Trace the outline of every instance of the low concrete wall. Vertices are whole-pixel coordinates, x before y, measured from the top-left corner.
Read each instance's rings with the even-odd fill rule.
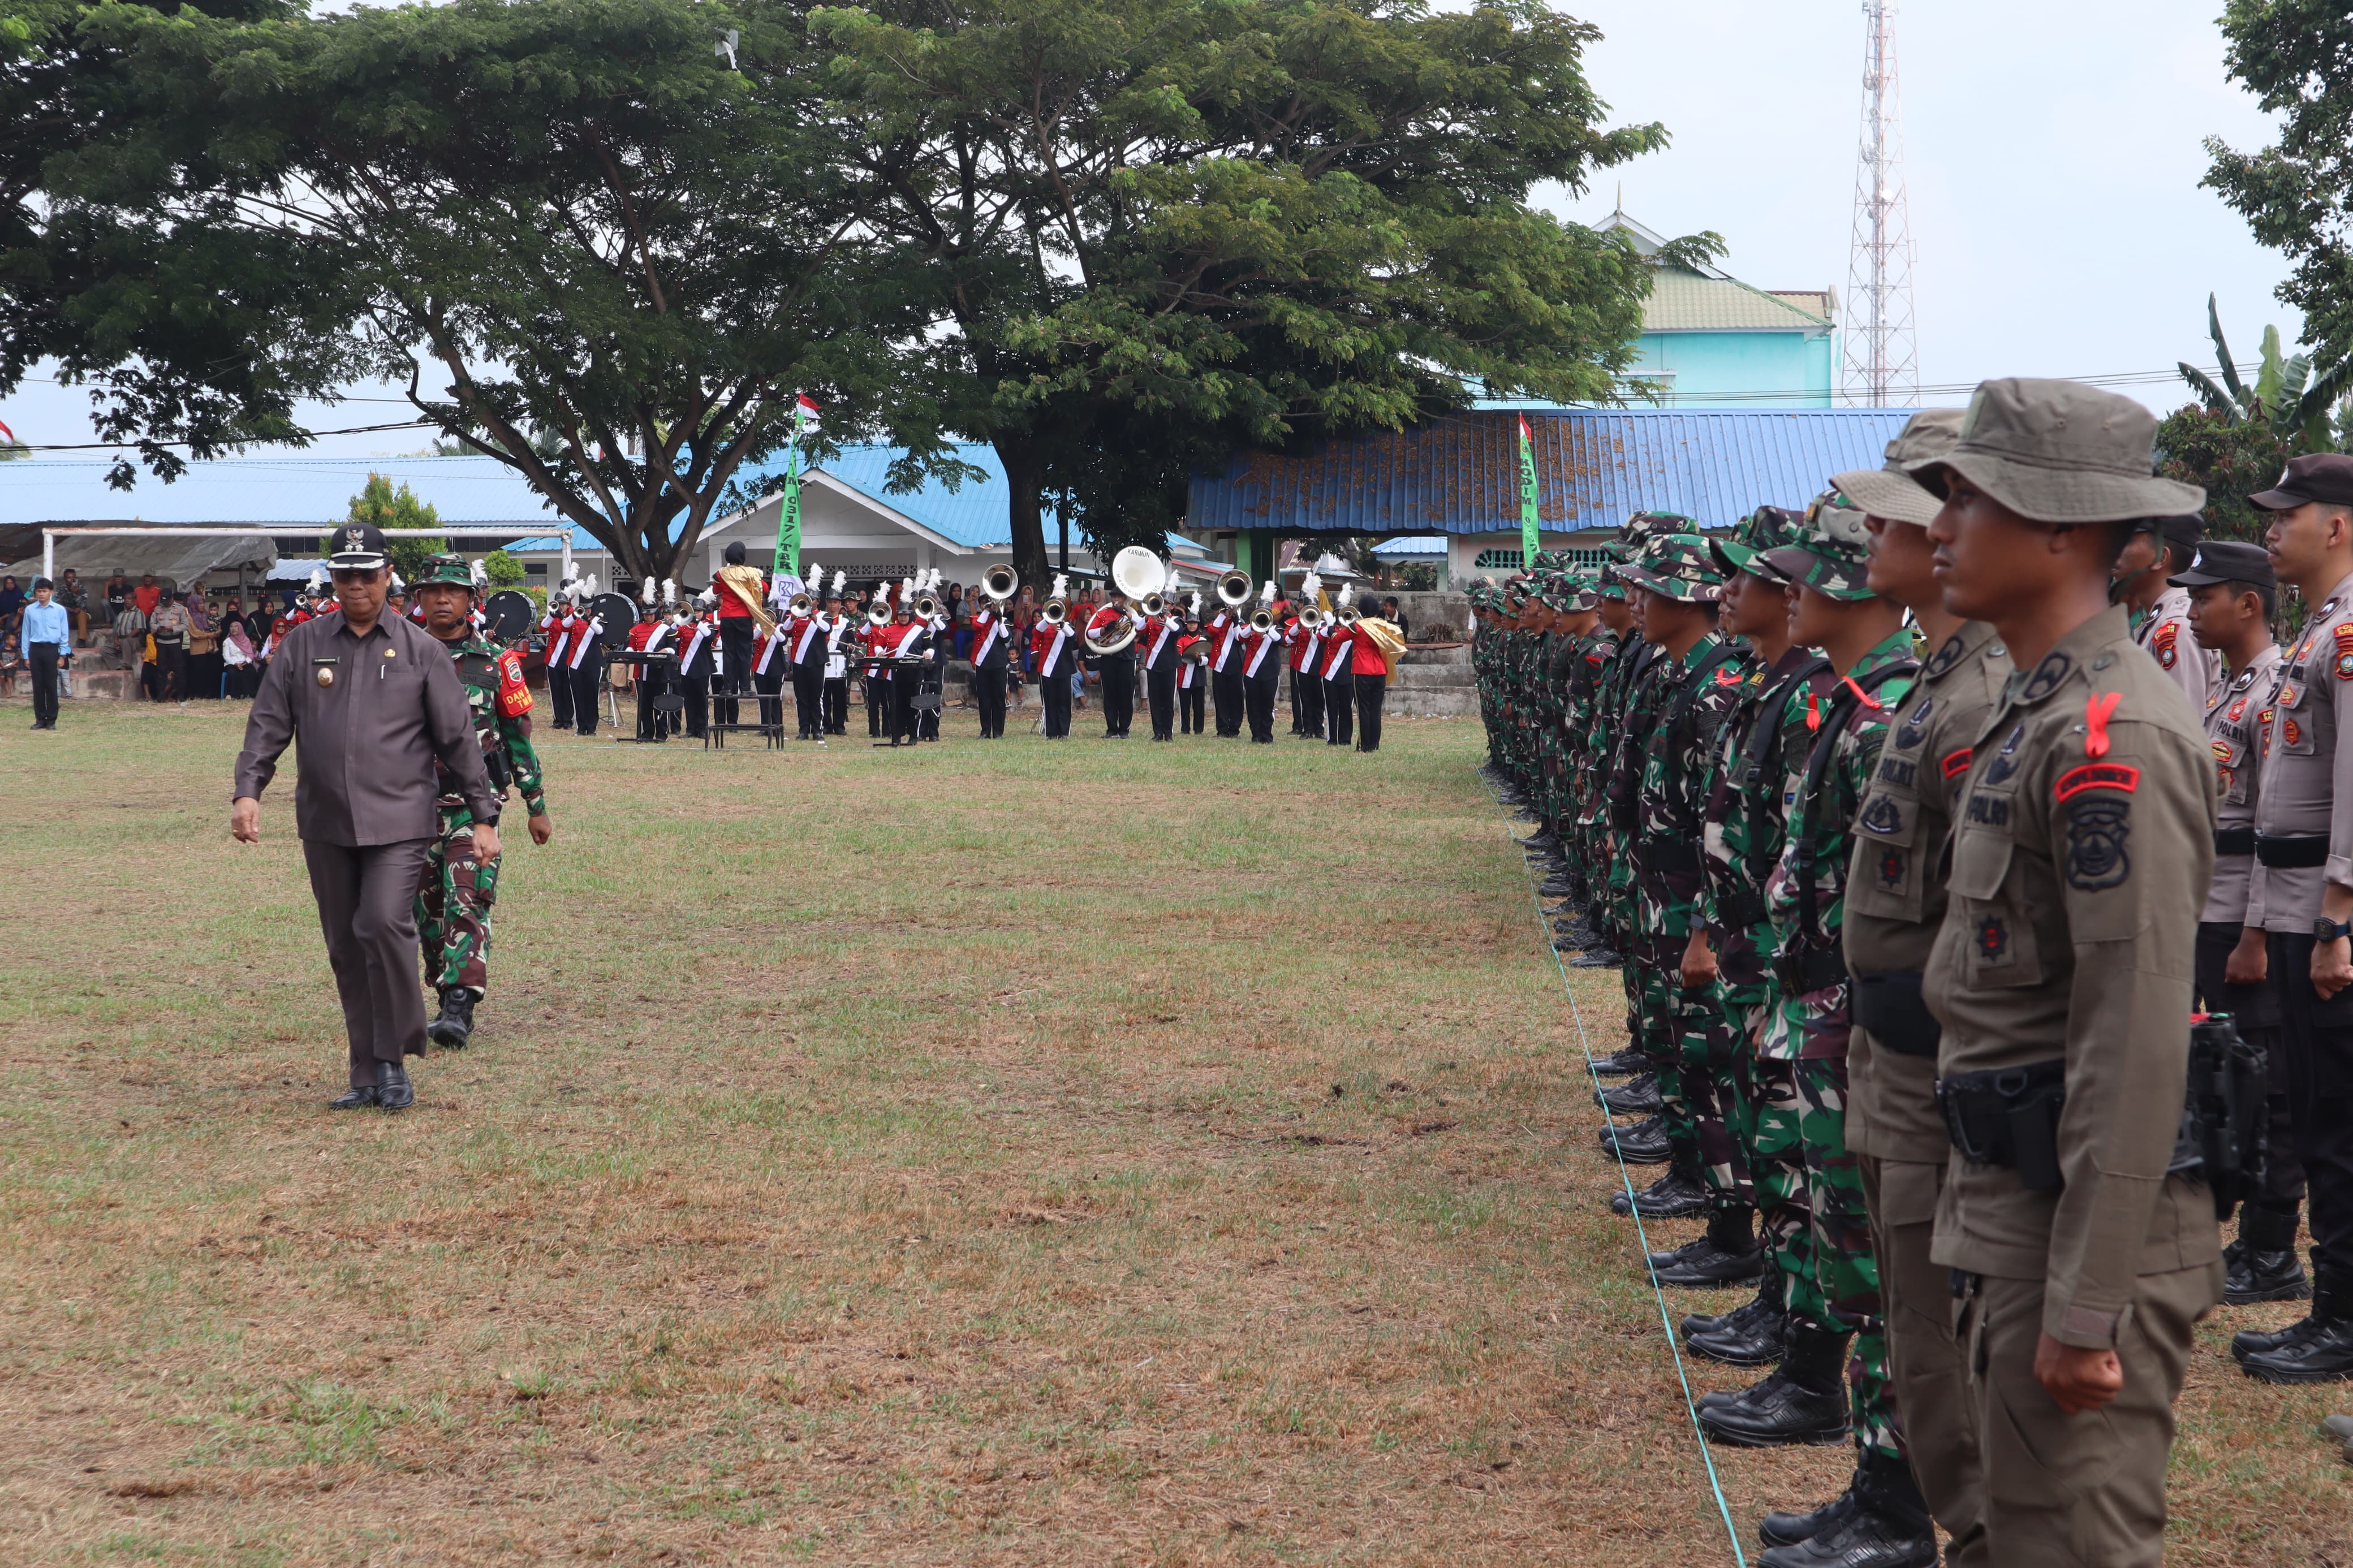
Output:
[[[1389,681],[1383,712],[1411,718],[1475,716],[1478,711],[1477,690],[1468,661],[1458,663],[1402,662]]]

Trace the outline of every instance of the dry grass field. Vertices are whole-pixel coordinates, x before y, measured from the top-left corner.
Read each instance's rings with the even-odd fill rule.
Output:
[[[975,741],[967,715],[921,752],[650,749],[563,736],[545,742],[557,840],[508,851],[491,996],[473,1047],[417,1065],[418,1109],[399,1118],[329,1113],[343,1047],[282,784],[253,848],[225,831],[240,710],[69,707],[61,731],[33,736],[23,701],[0,706],[11,937],[0,955],[0,1561],[11,1564],[1007,1563],[1538,1563],[1653,1568],[1730,1562],[1630,1224],[1612,1219],[1578,1041],[1504,818],[1474,780],[1475,724],[1397,722],[1376,757],[1303,742],[1127,742]],[[2176,1453],[2177,1563],[2353,1564],[2353,1477],[2314,1426],[2353,1391],[2263,1391],[2227,1367],[2223,1337],[2281,1309],[2209,1325]],[[1849,1461],[1824,1450],[1717,1456],[1736,1520],[1830,1495]],[[1597,1051],[1619,1045],[1615,977],[1578,975]]]

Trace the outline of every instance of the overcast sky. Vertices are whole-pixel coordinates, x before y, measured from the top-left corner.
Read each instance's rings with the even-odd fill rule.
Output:
[[[2101,375],[2168,370],[2178,360],[2209,361],[2204,299],[2216,292],[2237,359],[2253,359],[2267,322],[2293,342],[2298,320],[2271,294],[2286,269],[2200,181],[2208,164],[2200,139],[2213,133],[2244,148],[2267,141],[2266,121],[2223,75],[2217,0],[1913,0],[1896,17],[1922,384],[1966,384],[1995,374]],[[1672,149],[1603,175],[1582,201],[1554,191],[1558,210],[1588,222],[1608,216],[1621,189],[1628,214],[1670,237],[1711,228],[1726,239],[1731,274],[1761,288],[1847,288],[1864,23],[1854,0],[1570,0],[1606,36],[1589,56],[1589,75],[1620,121],[1661,121],[1674,135]],[[31,382],[0,403],[0,418],[33,444],[90,440],[85,394]],[[310,450],[332,456],[391,455],[422,447],[424,431],[324,437]],[[303,412],[314,429],[406,418],[402,403],[350,402]],[[2125,388],[2162,411],[2188,395],[2172,381]]]

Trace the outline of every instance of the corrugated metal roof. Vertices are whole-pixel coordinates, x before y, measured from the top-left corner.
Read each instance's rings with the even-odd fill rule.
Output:
[[[1569,409],[1530,411],[1543,524],[1556,531],[1614,527],[1636,510],[1689,514],[1707,528],[1726,527],[1760,504],[1802,509],[1836,471],[1877,466],[1911,410],[1874,409],[1715,411]],[[1221,475],[1194,474],[1187,522],[1195,530],[1273,528],[1284,533],[1473,533],[1519,528],[1515,414],[1476,412],[1440,418],[1407,432],[1379,433],[1328,443],[1300,456],[1240,453]]]
[[[475,456],[358,458],[286,457],[236,457],[190,463],[184,476],[169,485],[146,476],[130,491],[111,489],[104,481],[111,463],[103,459],[32,459],[0,465],[0,526],[100,522],[137,522],[153,525],[317,524],[323,529],[348,517],[351,501],[374,473],[407,486],[447,523],[552,525],[552,510],[519,475],[494,458]]]
[[[1802,306],[1804,295],[1770,293],[1730,279],[1710,279],[1676,268],[1660,268],[1653,274],[1652,289],[1642,304],[1643,331],[1825,331],[1834,324],[1826,317]]]

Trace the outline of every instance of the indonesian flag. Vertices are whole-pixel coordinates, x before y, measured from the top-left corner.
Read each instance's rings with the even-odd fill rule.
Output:
[[[803,435],[814,433],[818,429],[820,422],[820,409],[818,405],[803,393],[797,395],[796,416],[797,424]]]

